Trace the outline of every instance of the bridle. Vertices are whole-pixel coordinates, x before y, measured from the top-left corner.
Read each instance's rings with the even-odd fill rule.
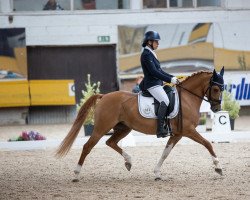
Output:
[[[211,106],[221,105],[221,100],[213,99],[211,95],[211,91],[213,86],[218,86],[221,92],[224,91],[224,84],[217,82],[213,81],[213,75],[210,80],[208,88],[206,89],[205,96],[200,96],[191,91],[180,85],[182,83],[177,84],[176,86],[181,88],[195,96],[209,103],[210,103]],[[209,95],[207,96],[206,95],[208,91],[209,93]],[[204,97],[208,97],[207,98],[206,100]]]

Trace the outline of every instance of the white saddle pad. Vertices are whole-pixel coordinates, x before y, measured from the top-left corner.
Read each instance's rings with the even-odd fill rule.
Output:
[[[157,116],[155,115],[154,104],[154,98],[152,97],[146,97],[142,96],[142,92],[139,92],[138,97],[138,104],[139,112],[143,117],[148,118],[152,118],[157,119]],[[171,119],[175,117],[178,113],[179,109],[179,98],[178,93],[176,89],[177,88],[173,88],[175,96],[175,103],[173,111],[171,112],[167,118]]]

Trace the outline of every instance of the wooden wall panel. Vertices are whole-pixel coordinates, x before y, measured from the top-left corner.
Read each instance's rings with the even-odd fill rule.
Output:
[[[102,86],[100,88],[102,93],[105,93],[113,91],[118,90],[117,74],[116,61],[116,45],[105,45],[103,46],[81,46],[51,47],[28,47],[28,80],[44,80],[73,79],[75,82],[75,86],[76,100],[78,104],[82,96],[81,92],[84,87],[87,80],[87,74],[91,74],[91,80],[95,82],[100,81]]]

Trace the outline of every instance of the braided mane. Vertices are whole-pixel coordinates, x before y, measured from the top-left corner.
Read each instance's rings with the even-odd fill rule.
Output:
[[[182,84],[189,80],[189,79],[194,77],[200,74],[206,73],[207,74],[212,74],[212,72],[208,71],[200,71],[196,72],[187,77],[182,81],[179,83]]]

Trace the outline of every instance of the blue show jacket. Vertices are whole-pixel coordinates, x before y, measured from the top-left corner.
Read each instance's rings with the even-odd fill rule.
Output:
[[[148,49],[144,49],[144,51],[142,52],[140,60],[141,60],[141,65],[143,70],[144,76],[144,77],[141,83],[140,84],[140,89],[143,90],[147,90],[147,89],[157,85],[163,85],[163,81],[170,83],[173,76],[163,71],[160,66],[160,62],[156,59],[152,52],[151,53]]]

